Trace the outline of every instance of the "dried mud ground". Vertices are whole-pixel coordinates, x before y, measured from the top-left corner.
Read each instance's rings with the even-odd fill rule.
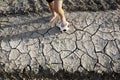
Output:
[[[5,66],[0,64],[0,80],[120,80],[120,73],[115,73],[114,71],[110,73],[111,72],[105,73],[107,72],[103,72],[97,73],[93,71],[84,71],[82,72],[76,71],[72,73],[68,71],[63,69],[64,70],[55,71],[52,69],[45,69],[41,66],[40,65],[38,69],[36,70],[38,71],[34,71],[31,67],[33,66],[28,66],[22,70],[16,69],[18,70],[13,70],[15,71],[8,73],[10,72],[6,72]],[[24,33],[26,33],[22,31],[22,29],[26,29],[25,28],[21,28],[21,31],[23,33],[18,33],[17,35],[17,30],[19,30],[18,26],[17,28],[18,29],[14,28],[8,29],[8,33],[1,35],[4,37],[6,37],[6,35],[9,35],[9,31],[12,29],[13,35],[14,37],[15,33],[14,35],[15,30],[16,30],[16,34],[17,36],[20,35],[20,36]],[[111,16],[106,13],[105,15],[101,14],[99,15],[107,16],[107,20],[106,17],[103,17],[103,20],[100,21],[103,22],[101,21],[106,22],[108,21],[108,23],[111,18]],[[104,36],[106,37],[102,37],[109,40],[107,41],[114,41],[114,38],[119,40],[117,36],[113,36],[115,37],[111,39],[111,38]],[[1,48],[3,51],[5,48],[6,52],[9,52],[10,55],[9,47],[7,45],[7,48],[3,46]],[[84,28],[83,26],[83,31],[87,32],[87,31],[91,30],[91,27],[86,27]],[[98,26],[98,29],[102,29],[102,27],[105,31],[106,25],[105,27],[103,26]],[[48,30],[48,31],[44,33],[50,33],[52,36],[52,32],[50,31],[49,30],[53,30],[53,28],[49,29]],[[3,30],[6,30],[7,26],[2,26]],[[75,28],[76,30],[73,32],[69,32],[72,34],[73,34],[79,29]],[[117,32],[118,28],[116,28],[116,29],[112,31],[113,32]],[[92,35],[94,35],[98,32],[96,31],[93,33],[91,32]],[[40,38],[38,37],[42,38],[39,36],[35,36],[32,38]],[[113,15],[116,12],[111,12],[109,13]],[[6,58],[2,57],[3,61],[4,62],[5,62],[4,59]],[[33,30],[32,30],[32,33],[36,32]],[[108,48],[105,48],[109,50],[109,46],[108,44]],[[21,52],[23,50],[24,52],[23,48],[22,50],[19,48]],[[31,33],[31,31],[26,31],[30,33]],[[25,36],[26,37],[30,38],[32,37]],[[50,44],[51,46],[51,42],[47,42]],[[12,65],[8,65],[9,68]],[[89,28],[87,29],[85,31],[85,28]],[[71,59],[69,59],[65,62],[69,62],[67,61]],[[81,28],[82,28],[82,26],[78,27]],[[110,66],[108,65],[110,64],[106,65],[106,66]],[[104,19],[105,18],[105,21],[103,21]],[[85,38],[88,39],[89,41],[89,38]],[[89,13],[88,17],[90,15]],[[29,23],[31,22],[29,21],[28,21]],[[34,20],[33,23],[35,23]],[[31,28],[28,26],[27,26],[27,27]],[[109,32],[109,30],[106,31]],[[3,31],[4,34],[5,31]],[[23,39],[24,37],[24,36],[22,37]],[[52,50],[54,48],[53,46]],[[110,58],[111,60],[112,58],[112,57]],[[108,58],[108,63],[109,61],[109,60]],[[69,63],[68,67],[70,65]],[[116,69],[118,68],[116,67],[115,67]],[[118,21],[119,23],[119,18]],[[26,23],[21,23],[24,24]],[[37,26],[39,29],[38,25]],[[79,26],[74,26],[77,27]],[[11,46],[10,49],[11,51]],[[59,59],[54,59],[57,60]],[[2,61],[1,59],[0,62]],[[72,60],[71,62],[73,63]],[[83,63],[85,62],[84,60]],[[66,66],[65,63],[64,65]],[[87,68],[86,65],[85,67]],[[109,18],[108,16],[109,16],[110,16]],[[37,29],[36,27],[35,29]],[[111,28],[110,31],[111,32]],[[55,34],[54,36],[56,36]],[[56,40],[58,40],[57,38]],[[15,49],[17,49],[16,47]],[[87,60],[86,58],[85,60]],[[77,61],[76,59],[75,61]],[[85,64],[87,64],[86,62]],[[92,65],[91,63],[90,65]],[[73,70],[75,70],[74,68]],[[42,24],[42,21],[41,22]],[[96,26],[95,27],[96,29]],[[41,27],[40,28],[41,30]],[[102,31],[101,32],[102,34]],[[8,51],[7,50],[8,48]],[[21,53],[20,54],[21,56]],[[24,61],[23,62],[24,64]],[[119,69],[119,66],[118,67]]]

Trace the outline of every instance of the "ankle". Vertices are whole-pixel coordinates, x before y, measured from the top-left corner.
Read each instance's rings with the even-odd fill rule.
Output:
[[[62,23],[67,23],[67,22],[66,18],[62,18],[61,21],[62,19]]]

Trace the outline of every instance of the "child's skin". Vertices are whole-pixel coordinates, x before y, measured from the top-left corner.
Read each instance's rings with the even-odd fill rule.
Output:
[[[58,13],[58,15],[59,15],[61,19],[62,27],[66,26],[67,23],[66,18],[64,12],[64,10],[62,8],[63,0],[53,0],[50,2],[48,2],[52,13],[52,15],[49,21],[49,22],[53,22],[56,18]],[[48,1],[50,0],[46,0]]]

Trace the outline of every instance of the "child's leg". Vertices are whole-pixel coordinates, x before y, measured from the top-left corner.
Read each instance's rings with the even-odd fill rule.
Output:
[[[64,12],[62,8],[62,6],[63,0],[54,0],[54,8],[55,10],[59,15],[61,19],[62,23],[62,27],[66,26],[67,22],[65,17]]]
[[[52,16],[49,21],[49,22],[53,22],[54,20],[57,16],[57,14],[54,9],[54,1],[50,1],[52,2],[48,2],[50,7],[51,13],[52,11]]]

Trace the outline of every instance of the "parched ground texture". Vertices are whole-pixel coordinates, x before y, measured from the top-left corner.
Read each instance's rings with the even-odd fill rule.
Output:
[[[14,70],[22,70],[26,68],[28,66],[30,66],[30,70],[31,69],[37,73],[38,70],[41,65],[44,69],[50,69],[53,73],[63,69],[69,72],[73,72],[78,71],[80,72],[93,71],[100,73],[105,72],[112,72],[119,73],[120,71],[120,14],[119,16],[120,12],[119,10],[115,10],[113,11],[109,11],[103,12],[105,11],[95,12],[79,12],[66,13],[67,20],[70,22],[70,30],[66,32],[61,33],[58,28],[57,25],[60,21],[56,22],[52,24],[49,24],[47,20],[50,15],[49,13],[40,14],[22,15],[11,15],[7,17],[1,17],[1,28],[0,37],[1,35],[0,42],[0,53],[1,71],[3,70],[7,72],[14,72]]]
[[[78,79],[82,77],[82,80],[89,80],[91,79],[96,80],[96,78],[99,80],[119,80],[120,72],[120,19],[119,0],[111,0],[110,4],[105,0],[100,0],[95,2],[106,1],[106,4],[108,4],[108,8],[105,4],[107,8],[103,8],[103,3],[96,7],[89,7],[91,6],[86,5],[86,11],[80,11],[85,9],[80,7],[75,1],[71,0],[66,3],[66,0],[64,7],[67,11],[65,15],[70,24],[70,30],[66,32],[61,33],[57,26],[60,22],[60,20],[56,20],[53,24],[48,23],[48,19],[50,15],[48,12],[48,7],[45,0],[40,0],[42,1],[37,0],[33,1],[34,0],[24,0],[27,2],[31,1],[33,2],[38,1],[43,3],[44,8],[40,6],[40,9],[32,4],[26,9],[25,3],[19,0],[5,0],[0,0],[8,3],[5,5],[0,3],[0,17],[0,73],[0,78],[1,80],[9,78],[11,80],[15,80],[23,78],[27,78],[33,80],[33,78],[37,77],[41,79],[48,79],[49,80],[54,78],[62,80],[66,79],[71,80]],[[74,8],[79,9],[74,11],[69,11],[69,10],[74,10]],[[38,14],[35,13],[42,10],[42,12]],[[111,2],[115,4],[110,7]],[[90,0],[90,3],[95,1],[96,0]],[[84,3],[88,1],[87,0],[83,0]],[[14,1],[19,3],[14,3],[14,5],[12,5]],[[93,11],[97,11],[92,13],[92,8],[93,8]],[[30,13],[29,9],[34,13]],[[24,12],[28,14],[20,14]],[[110,73],[109,76],[105,74]],[[18,7],[13,6],[16,4]],[[72,7],[66,5],[68,5],[74,6]],[[115,10],[112,10],[113,6]],[[103,9],[106,10],[107,11],[103,11]],[[37,74],[31,76],[32,74]],[[82,0],[79,0],[80,3]]]

